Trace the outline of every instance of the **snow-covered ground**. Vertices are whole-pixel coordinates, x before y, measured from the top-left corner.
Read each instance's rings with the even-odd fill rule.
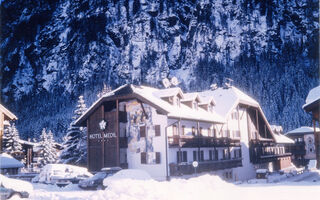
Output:
[[[163,199],[181,199],[185,200],[198,199],[232,200],[236,199],[255,200],[268,200],[272,199],[283,200],[308,199],[314,199],[314,197],[320,196],[320,171],[311,171],[282,181],[277,183],[260,183],[256,184],[242,183],[237,185],[222,181],[219,177],[212,175],[202,175],[198,177],[187,179],[183,179],[175,178],[168,182],[160,182],[153,180],[122,180],[112,183],[106,190],[90,191],[81,190],[77,185],[70,185],[64,188],[60,188],[52,185],[37,184],[33,184],[35,192],[31,195],[31,199],[72,199],[76,200],[83,199],[92,199],[96,200],[103,199],[117,200],[154,199],[158,200]]]

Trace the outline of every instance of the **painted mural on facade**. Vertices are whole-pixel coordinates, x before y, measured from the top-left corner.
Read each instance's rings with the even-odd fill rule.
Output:
[[[130,152],[134,153],[147,152],[147,163],[155,163],[155,154],[153,146],[153,139],[155,135],[155,129],[153,124],[152,115],[152,109],[148,104],[141,103],[136,100],[132,100],[126,103],[126,108],[128,121],[126,129],[126,132],[129,133],[128,144],[128,148]],[[140,127],[145,126],[146,130],[146,137],[141,137],[140,132]]]

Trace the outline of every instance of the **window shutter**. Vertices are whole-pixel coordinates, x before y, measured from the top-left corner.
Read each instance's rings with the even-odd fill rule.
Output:
[[[179,153],[181,152],[177,151],[177,163],[180,163],[180,157]]]
[[[147,153],[145,152],[141,152],[140,156],[141,154],[141,164],[146,164],[147,162]]]
[[[140,126],[140,137],[146,137],[146,126]]]
[[[161,136],[161,134],[160,125],[155,125],[155,136]]]
[[[156,164],[160,164],[161,163],[160,152],[156,152]]]

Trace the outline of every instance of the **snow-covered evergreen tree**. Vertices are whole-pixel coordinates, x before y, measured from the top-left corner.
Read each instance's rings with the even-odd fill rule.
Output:
[[[76,109],[74,112],[73,120],[68,128],[66,136],[64,137],[63,148],[64,148],[60,156],[60,161],[61,163],[70,164],[80,165],[84,166],[86,164],[87,158],[87,153],[86,134],[85,129],[75,126],[74,123],[86,110],[87,109],[82,95],[81,97],[80,95]]]
[[[38,166],[42,167],[47,164],[54,163],[56,162],[57,158],[57,153],[55,148],[54,147],[54,143],[55,143],[52,132],[50,130],[47,134],[46,129],[43,129],[41,135],[40,134],[39,149],[40,147],[39,157],[37,162]]]
[[[23,153],[21,144],[19,143],[20,137],[19,138],[19,133],[14,123],[12,124],[6,128],[5,127],[3,138],[3,152],[4,152],[11,155],[15,157],[22,154]]]

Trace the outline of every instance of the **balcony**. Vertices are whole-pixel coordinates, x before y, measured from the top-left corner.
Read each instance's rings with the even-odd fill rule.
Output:
[[[274,146],[250,146],[249,150],[250,154],[250,161],[255,164],[257,164],[275,161],[278,160],[283,157],[287,157],[293,155],[290,153],[280,152],[276,153],[275,148],[278,148]]]
[[[197,169],[197,172],[203,172],[220,170],[225,169],[233,168],[242,166],[242,159],[240,158],[236,158],[234,159],[223,160],[209,161],[205,161],[199,162],[199,165]],[[174,175],[191,174],[195,172],[194,168],[191,163],[182,163],[178,164],[174,163],[171,163],[170,166],[170,175],[176,176]]]
[[[291,146],[289,148],[289,153],[290,151],[293,155],[302,156],[306,155],[305,142],[303,141],[298,141],[300,142],[296,142]]]
[[[221,138],[212,137],[206,136],[182,136],[176,135],[174,136],[170,136],[168,137],[169,147],[179,147],[179,145],[183,148],[190,148],[195,147],[193,148],[200,147],[217,147],[236,146],[240,146],[240,139],[234,139],[225,137]]]

